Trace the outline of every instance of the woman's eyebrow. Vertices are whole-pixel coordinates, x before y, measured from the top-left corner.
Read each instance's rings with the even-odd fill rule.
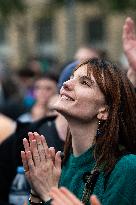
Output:
[[[79,76],[81,75],[77,76],[78,79],[83,80],[87,80],[91,82],[91,83],[95,81],[93,80],[92,79],[92,78],[88,76],[84,75],[86,76]],[[74,74],[70,76],[70,80],[71,79],[75,77]]]
[[[92,78],[88,76],[79,76],[80,79],[89,80],[87,81],[93,82]]]

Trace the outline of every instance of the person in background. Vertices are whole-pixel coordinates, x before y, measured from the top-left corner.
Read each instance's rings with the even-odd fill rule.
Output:
[[[27,67],[24,67],[22,68],[17,71],[16,71],[20,84],[21,89],[22,89],[23,95],[23,99],[24,107],[25,105],[27,111],[31,108],[34,103],[33,88],[34,83],[37,77],[35,73],[33,72],[35,71],[33,71]]]
[[[15,132],[16,128],[16,122],[10,118],[2,114],[0,114],[0,144],[5,140],[12,134]]]
[[[30,200],[30,204],[37,203],[50,204],[51,198],[49,194],[52,187],[64,186],[70,190],[79,199],[85,204],[89,204],[91,194],[95,194],[103,205],[121,204],[120,205],[136,204],[136,144],[136,96],[133,85],[128,79],[125,73],[114,64],[108,61],[94,58],[84,61],[77,66],[69,80],[64,83],[60,91],[59,100],[55,103],[54,108],[63,115],[67,119],[69,127],[68,133],[65,144],[63,164],[61,171],[61,160],[60,153],[52,152],[48,147],[44,137],[36,132],[29,133],[29,143],[27,139],[23,140],[25,151],[21,152],[22,159],[26,175],[32,189]]]
[[[48,78],[46,74],[46,77],[38,78],[40,79],[36,81],[35,88],[35,92],[40,103],[47,103],[46,106],[42,106],[45,108],[48,107],[48,114],[51,113],[51,115],[47,116],[47,109],[43,110],[43,113],[40,112],[40,118],[42,113],[43,117],[35,122],[28,122],[28,118],[27,117],[27,122],[23,122],[17,121],[16,126],[14,133],[1,143],[0,148],[0,180],[1,184],[0,189],[0,204],[3,205],[9,205],[8,200],[8,196],[11,184],[16,174],[16,170],[18,166],[22,166],[21,156],[20,153],[23,148],[23,143],[22,143],[24,136],[28,137],[27,133],[30,131],[36,131],[46,136],[47,143],[49,147],[55,147],[52,149],[59,151],[63,151],[64,142],[66,137],[67,129],[67,122],[65,118],[61,115],[55,112],[54,113],[53,106],[54,102],[56,102],[56,94],[54,97],[54,93],[56,93],[56,80],[50,76],[54,77],[53,76],[53,75],[48,76]],[[44,89],[45,89],[47,93],[45,93]],[[43,115],[44,113],[46,116]],[[38,115],[39,117],[39,112]]]
[[[73,71],[75,68],[79,63],[80,62],[89,58],[96,58],[94,57],[98,58],[102,57],[102,51],[100,56],[100,51],[97,50],[97,49],[89,47],[90,46],[83,46],[79,48],[76,52],[74,57],[75,61],[72,62],[65,66],[60,75],[58,83],[58,89],[60,90],[63,84],[63,82],[67,81],[70,77],[72,75]]]
[[[78,64],[80,62],[77,61],[73,61],[75,62],[72,62],[65,66],[61,73],[60,72],[60,76],[58,82],[58,92],[60,90],[64,82],[68,80],[73,72],[73,71]]]
[[[80,62],[81,61],[86,60],[84,59],[96,58],[94,57],[99,58],[100,56],[98,50],[94,48],[87,46],[83,46],[79,48],[78,49],[75,54],[74,57],[74,59]]]
[[[6,116],[14,120],[16,120],[18,117],[20,115],[25,112],[26,112],[26,109],[23,103],[23,93],[19,82],[17,77],[15,73],[3,64],[0,64],[0,112]]]
[[[40,77],[43,73],[41,64],[39,60],[38,61],[38,57],[34,56],[30,56],[27,60],[26,65],[26,67],[32,71],[33,73],[34,71],[35,76]]]
[[[35,102],[30,111],[31,112],[25,113],[18,118],[20,122],[32,122],[40,119],[46,116],[52,115],[51,111],[48,107],[48,103],[51,97],[57,93],[57,79],[55,75],[49,73],[42,76],[37,79],[36,80],[34,84],[33,93],[33,97],[34,95]]]

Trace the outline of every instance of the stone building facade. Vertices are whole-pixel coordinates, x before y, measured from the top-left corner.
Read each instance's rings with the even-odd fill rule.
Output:
[[[53,57],[57,58],[62,62],[69,60],[71,60],[76,50],[82,45],[88,45],[102,49],[107,50],[112,60],[118,60],[122,52],[122,46],[121,37],[123,22],[124,24],[125,15],[117,14],[113,14],[105,15],[101,8],[99,8],[94,4],[84,4],[78,3],[71,5],[57,6],[52,3],[48,0],[27,0],[28,8],[26,12],[22,15],[15,16],[11,17],[10,21],[7,25],[0,24],[0,59],[7,58],[9,62],[13,67],[17,67],[22,64],[29,55],[41,55],[45,56],[49,55]]]

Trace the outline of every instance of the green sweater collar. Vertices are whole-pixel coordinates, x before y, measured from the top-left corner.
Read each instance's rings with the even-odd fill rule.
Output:
[[[72,154],[70,156],[70,164],[73,166],[80,167],[85,165],[91,162],[92,162],[96,161],[94,160],[93,151],[94,150],[92,147],[90,148],[84,152],[84,153],[77,157]]]

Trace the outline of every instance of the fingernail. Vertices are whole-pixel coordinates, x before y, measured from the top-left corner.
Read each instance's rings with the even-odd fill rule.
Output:
[[[42,138],[45,139],[44,135],[41,135]]]
[[[64,153],[60,151],[60,156],[62,160],[64,157]]]

